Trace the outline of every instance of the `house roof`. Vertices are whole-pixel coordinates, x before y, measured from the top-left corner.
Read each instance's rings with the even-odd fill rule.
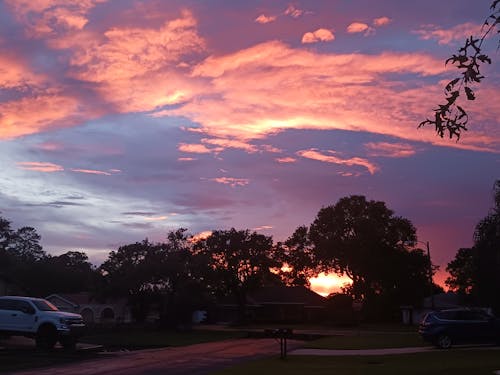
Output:
[[[248,298],[249,302],[256,304],[302,304],[306,306],[323,306],[326,300],[324,297],[305,287],[301,286],[288,287],[286,286],[271,286],[261,288],[253,292],[249,293]]]

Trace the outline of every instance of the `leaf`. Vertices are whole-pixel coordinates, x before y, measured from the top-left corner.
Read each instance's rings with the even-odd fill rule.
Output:
[[[447,84],[445,89],[447,90],[445,91],[449,91],[448,92],[452,90],[455,85],[459,82],[460,78],[457,78],[451,81]]]
[[[475,96],[473,91],[470,87],[466,86],[465,87],[465,92],[468,100],[475,100]]]
[[[482,55],[477,56],[477,59],[484,63],[487,62],[489,64],[493,63],[492,62],[488,55],[480,54]]]

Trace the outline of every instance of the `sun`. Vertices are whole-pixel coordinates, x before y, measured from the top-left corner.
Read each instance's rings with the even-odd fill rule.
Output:
[[[348,277],[344,275],[340,276],[335,274],[330,274],[320,273],[318,276],[310,279],[310,288],[317,293],[323,296],[327,296],[332,293],[341,292],[341,288],[344,286],[352,283],[352,280]]]

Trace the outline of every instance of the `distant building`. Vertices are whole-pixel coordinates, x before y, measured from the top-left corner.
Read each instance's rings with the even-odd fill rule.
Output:
[[[15,284],[9,277],[2,273],[0,273],[0,295],[22,295],[23,293],[20,287]]]
[[[99,301],[86,292],[81,293],[67,294],[63,293],[50,295],[45,298],[61,310],[81,314],[86,324],[104,324],[127,323],[131,321],[131,315],[125,299],[109,299],[103,302]]]
[[[403,324],[410,325],[418,325],[420,322],[429,311],[442,310],[455,308],[463,306],[459,295],[453,292],[438,293],[431,297],[427,297],[423,299],[422,307],[416,308],[412,306],[401,306],[402,320]]]
[[[294,287],[280,286],[262,287],[261,289],[248,293],[246,303],[246,317],[248,321],[257,322],[290,323],[296,323],[315,322],[324,320],[326,313],[325,298],[311,290],[305,287],[299,286]],[[238,304],[231,298],[219,301],[217,305],[216,318],[217,321],[226,322],[236,321],[238,318]]]

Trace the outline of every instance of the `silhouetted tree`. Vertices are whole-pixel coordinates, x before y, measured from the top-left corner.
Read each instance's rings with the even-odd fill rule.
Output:
[[[317,276],[318,270],[311,244],[308,235],[308,228],[304,226],[300,226],[295,231],[284,243],[277,243],[275,251],[275,259],[279,260],[284,266],[279,271],[279,275],[284,283],[289,286],[309,286],[311,277]]]
[[[475,295],[476,281],[478,275],[477,254],[477,250],[474,248],[460,248],[452,261],[448,263],[446,270],[450,275],[446,280],[445,283],[449,288],[451,290],[457,292],[462,295]]]
[[[409,220],[395,216],[393,212],[387,208],[383,202],[369,201],[363,196],[351,196],[340,199],[335,205],[322,207],[307,232],[303,226],[289,240],[295,245],[289,249],[295,249],[297,254],[295,264],[311,264],[314,272],[324,271],[347,275],[352,281],[352,285],[346,291],[354,297],[365,299],[367,306],[379,305],[385,310],[396,307],[403,303],[418,303],[430,291],[429,276],[429,259],[422,250],[413,248],[416,242],[416,230]],[[290,251],[290,255],[293,259],[294,251]]]
[[[460,75],[449,82],[445,87],[446,103],[438,105],[434,112],[434,116],[421,122],[418,127],[429,125],[434,126],[437,133],[442,138],[447,132],[451,140],[454,136],[459,141],[462,131],[467,131],[468,115],[465,109],[458,104],[458,99],[465,94],[467,100],[471,101],[476,99],[473,85],[481,82],[484,77],[481,72],[481,66],[484,64],[491,64],[491,58],[483,52],[483,42],[490,33],[496,29],[500,34],[500,0],[494,0],[490,7],[491,13],[485,21],[483,26],[481,35],[478,37],[471,36],[466,40],[464,45],[459,49],[457,54],[454,54],[446,60],[446,64],[450,63],[460,70]]]
[[[227,296],[232,295],[236,300],[239,307],[240,320],[244,320],[247,294],[263,285],[266,281],[272,279],[270,268],[276,268],[279,264],[272,258],[273,242],[272,238],[246,230],[237,230],[233,228],[229,230],[214,230],[211,235],[205,239],[198,241],[195,246],[195,252],[206,265],[206,270],[203,280],[206,286],[219,296]]]
[[[500,180],[497,180],[494,185],[493,194],[494,205],[487,216],[480,221],[476,226],[474,234],[474,246],[470,249],[460,249],[457,253],[454,260],[449,263],[447,269],[450,273],[447,283],[451,288],[471,296],[473,302],[485,306],[493,307],[497,313],[500,312],[500,297],[497,292],[500,287]]]

